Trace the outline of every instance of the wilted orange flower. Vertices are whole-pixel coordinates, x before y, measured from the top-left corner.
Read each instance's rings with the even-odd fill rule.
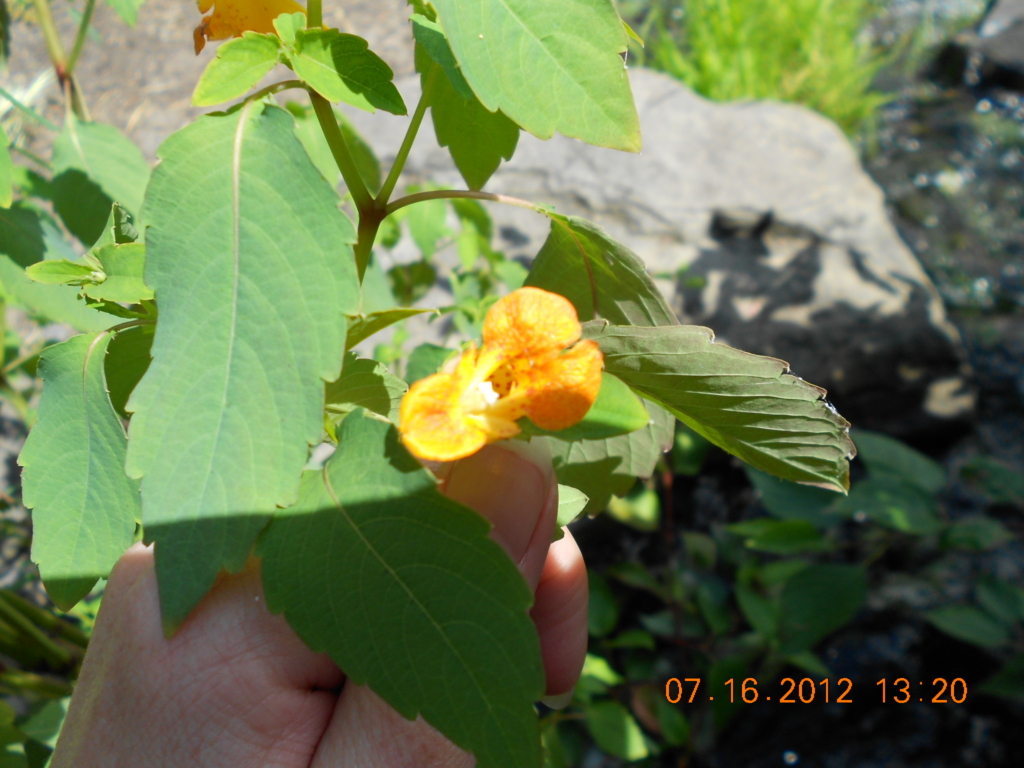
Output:
[[[207,40],[222,40],[240,36],[246,31],[265,33],[274,32],[273,20],[283,13],[305,13],[305,8],[291,0],[215,0],[197,0],[200,13],[205,14],[213,7],[213,13],[203,18],[202,22],[194,31],[195,50],[197,54],[204,48]]]
[[[574,307],[565,297],[529,286],[515,291],[493,305],[484,320],[482,348],[468,347],[453,372],[435,374],[413,384],[401,403],[399,426],[405,446],[421,460],[452,461],[473,454],[488,443],[515,436],[521,431],[516,421],[526,415],[541,429],[553,431],[565,429],[582,420],[597,397],[601,382],[602,355],[595,341],[579,341],[582,329]]]

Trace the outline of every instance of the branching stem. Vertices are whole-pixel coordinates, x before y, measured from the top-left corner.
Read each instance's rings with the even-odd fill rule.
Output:
[[[401,146],[390,171],[376,198],[377,207],[384,208],[387,204],[404,167],[430,102],[440,67],[434,63],[425,81],[424,88]]]
[[[527,209],[540,213],[546,213],[544,208],[533,202],[527,200],[506,195],[474,191],[452,190],[431,190],[399,198],[387,206],[386,213],[388,215],[406,206],[425,201],[439,199],[453,199],[464,198],[497,202]]]

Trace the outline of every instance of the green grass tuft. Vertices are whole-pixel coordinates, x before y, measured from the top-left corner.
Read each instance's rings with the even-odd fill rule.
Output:
[[[645,16],[641,34],[648,41],[640,63],[673,75],[704,96],[717,101],[769,99],[801,103],[835,120],[849,135],[872,129],[877,108],[890,98],[872,88],[874,79],[890,56],[876,47],[865,33],[866,26],[879,10],[878,0],[685,0],[680,9],[677,3],[655,0]]]

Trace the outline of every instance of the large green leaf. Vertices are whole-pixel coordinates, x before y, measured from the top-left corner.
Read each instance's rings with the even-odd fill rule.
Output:
[[[463,75],[484,106],[491,111],[501,110],[518,125],[545,140],[557,132],[593,144],[634,152],[641,150],[640,127],[622,56],[627,49],[627,36],[611,0],[437,0],[434,4]]]
[[[22,477],[25,505],[33,509],[32,559],[38,564],[49,595],[61,610],[68,610],[86,595],[98,579],[107,576],[114,564],[132,542],[136,524],[141,514],[138,482],[127,477],[124,470],[127,442],[124,429],[107,395],[104,360],[111,336],[110,332],[78,336],[44,350],[37,368],[45,384],[37,421],[18,460],[24,469]]]
[[[16,202],[10,209],[0,209],[0,286],[7,301],[22,306],[31,313],[48,320],[65,323],[81,331],[94,331],[106,329],[112,324],[112,318],[89,308],[77,298],[77,288],[61,285],[46,285],[34,282],[26,276],[24,268],[42,260],[59,260],[74,257],[56,223],[46,214],[22,202]]]
[[[654,326],[677,325],[678,320],[647,273],[643,261],[626,247],[608,237],[600,228],[584,219],[549,213],[551,220],[550,234],[532,266],[526,284],[563,295],[573,303],[581,320],[601,318],[618,325]]]
[[[618,701],[607,699],[586,705],[584,709],[588,729],[600,748],[605,752],[631,762],[648,757],[649,751],[643,733],[633,716]]]
[[[796,653],[807,650],[831,633],[852,620],[865,600],[867,588],[865,571],[861,567],[841,564],[817,564],[803,569],[787,581],[781,596],[779,634],[781,650],[786,653]]]
[[[242,37],[225,42],[218,47],[216,57],[210,61],[199,80],[192,97],[192,103],[197,106],[211,106],[237,98],[252,89],[279,62],[280,40],[274,35],[245,32]]]
[[[599,440],[585,440],[569,442],[550,437],[532,438],[547,441],[553,456],[554,465],[559,482],[577,489],[590,499],[584,510],[588,514],[596,514],[606,509],[611,495],[621,496],[628,492],[637,477],[647,478],[651,475],[659,459],[672,443],[675,419],[668,411],[648,401],[646,405],[651,421],[646,427],[625,435]]]
[[[129,418],[125,409],[130,396],[147,370],[151,361],[151,351],[155,327],[151,325],[142,325],[119,332],[108,347],[106,358],[106,383],[111,403],[116,411],[124,418]]]
[[[355,310],[360,297],[350,246],[355,235],[351,222],[339,211],[337,194],[327,185],[295,137],[291,116],[279,108],[252,103],[231,114],[205,117],[170,137],[157,153],[161,160],[149,189],[143,218],[147,228],[146,281],[160,298],[160,315],[149,370],[132,396],[128,472],[142,478],[143,516],[147,540],[154,540],[165,625],[172,630],[206,592],[222,566],[235,571],[243,566],[254,540],[276,507],[294,503],[309,445],[319,442],[323,428],[323,382],[338,379],[341,369],[347,314]]]
[[[456,744],[474,753],[480,768],[529,768],[540,763],[539,731],[533,704],[543,693],[544,679],[536,631],[527,613],[533,596],[509,557],[487,535],[490,526],[483,518],[440,495],[432,477],[405,451],[395,428],[359,410],[341,422],[338,450],[321,471],[305,473],[299,503],[279,512],[259,543],[268,608],[282,613],[311,649],[328,652],[353,683],[368,684],[406,719],[421,715]]]
[[[403,116],[407,111],[403,99],[392,81],[394,72],[383,60],[369,49],[366,41],[357,36],[326,29],[311,29],[297,31],[291,62],[297,75],[330,102],[343,102],[373,113],[378,108]]]
[[[597,340],[604,354],[605,367],[643,396],[667,408],[683,422],[715,444],[757,468],[788,480],[844,490],[849,487],[849,459],[855,451],[847,433],[848,423],[824,400],[825,392],[792,374],[781,360],[749,354],[715,342],[710,329],[694,326],[671,326],[656,328],[620,327],[592,323],[585,326],[585,337]]]
[[[500,111],[492,111],[484,107],[469,88],[461,74],[439,25],[418,15],[413,17],[413,30],[417,41],[416,54],[416,67],[423,77],[424,91],[430,93],[429,101],[435,132],[439,145],[448,148],[454,162],[470,189],[477,190],[482,188],[500,165],[502,159],[510,160],[517,146],[520,128]]]
[[[140,211],[150,174],[150,169],[141,151],[114,126],[96,122],[81,122],[69,111],[62,131],[54,142],[53,149],[52,169],[55,177],[67,171],[80,171],[96,184],[110,200],[119,203],[129,211],[136,214]]]

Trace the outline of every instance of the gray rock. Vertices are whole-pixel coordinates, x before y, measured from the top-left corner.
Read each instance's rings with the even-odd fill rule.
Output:
[[[975,47],[996,64],[1024,73],[1024,0],[996,0],[982,22],[978,30],[978,37]]]
[[[927,274],[900,238],[886,213],[882,191],[865,173],[852,146],[834,123],[802,107],[768,102],[723,104],[708,102],[665,75],[634,69],[630,74],[644,133],[644,153],[635,156],[598,148],[560,137],[544,143],[524,134],[513,160],[500,169],[486,189],[557,206],[558,211],[591,218],[642,256],[684,321],[711,325],[720,340],[750,351],[781,357],[791,363],[795,373],[829,389],[831,399],[856,425],[906,435],[944,429],[970,415],[974,404],[959,339]],[[506,253],[533,257],[547,235],[546,219],[522,209],[491,205]],[[429,126],[423,129],[410,158],[405,179],[464,187],[444,150],[436,148]],[[353,119],[386,160],[393,157],[404,132],[404,121],[355,113]],[[415,103],[419,82],[409,77],[399,83],[408,103]]]

